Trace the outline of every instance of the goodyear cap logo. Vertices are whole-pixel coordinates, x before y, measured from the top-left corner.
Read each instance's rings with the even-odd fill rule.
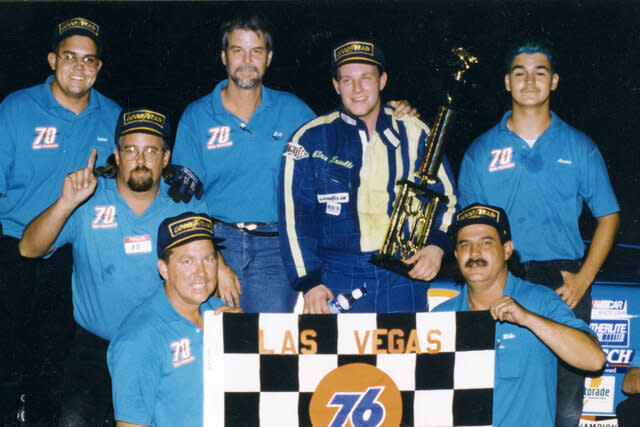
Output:
[[[120,116],[116,128],[116,144],[120,136],[132,133],[145,133],[162,137],[168,144],[171,138],[169,123],[164,114],[148,109],[135,109],[123,111]]]
[[[468,225],[477,224],[483,224],[493,226],[497,231],[503,241],[511,240],[510,228],[507,216],[503,208],[475,203],[467,207],[456,214],[455,221],[449,229],[450,236],[455,240],[457,236],[457,232],[462,228]]]
[[[73,35],[81,35],[89,37],[95,41],[98,46],[101,46],[101,39],[102,35],[100,26],[96,23],[83,17],[76,17],[60,23],[55,27],[53,41],[52,45],[54,50],[60,41]]]
[[[165,219],[160,225],[158,231],[158,245],[157,252],[159,258],[167,250],[177,247],[196,240],[211,240],[215,243],[217,239],[214,238],[213,226],[213,222],[207,214],[196,214],[192,212],[187,212],[178,216]]]
[[[346,63],[365,63],[378,66],[381,70],[385,70],[385,62],[384,55],[381,48],[375,43],[370,41],[354,40],[350,40],[340,44],[332,50],[332,69],[335,70],[342,65]]]

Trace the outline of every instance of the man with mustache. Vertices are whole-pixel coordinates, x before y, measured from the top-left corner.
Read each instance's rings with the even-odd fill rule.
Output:
[[[456,214],[455,221],[449,229],[458,265],[466,284],[460,294],[436,307],[434,311],[473,311],[488,310],[496,321],[495,350],[495,374],[493,400],[493,425],[500,427],[512,426],[522,427],[553,426],[555,421],[557,367],[558,359],[583,371],[598,371],[604,366],[605,357],[596,337],[584,321],[578,319],[558,295],[551,290],[531,283],[513,276],[506,262],[513,256],[514,250],[508,218],[504,210],[491,205],[472,204]]]
[[[283,264],[278,233],[277,193],[281,154],[296,129],[316,116],[302,100],[292,94],[271,89],[263,85],[263,79],[274,55],[272,35],[265,21],[261,17],[237,17],[221,26],[221,60],[227,70],[227,79],[217,84],[212,92],[188,106],[179,122],[173,161],[189,167],[204,183],[205,197],[212,217],[216,220],[215,234],[224,240],[223,254],[228,264],[238,275],[240,281],[233,284],[219,283],[220,296],[230,306],[240,306],[246,312],[292,312],[297,298],[297,292],[290,287]],[[395,114],[417,114],[407,103],[394,104],[398,109]]]
[[[76,334],[70,354],[66,361],[63,388],[62,426],[101,426],[111,406],[111,388],[106,362],[107,346],[122,321],[131,310],[155,293],[163,284],[157,273],[154,238],[162,220],[188,210],[200,212],[206,211],[206,203],[194,199],[186,204],[174,202],[167,193],[168,186],[162,179],[163,170],[168,165],[172,146],[169,124],[164,114],[148,109],[124,110],[118,119],[115,135],[116,147],[113,153],[117,170],[115,179],[95,178],[94,173],[96,150],[92,152],[85,168],[71,173],[65,178],[61,197],[26,227],[19,246],[22,255],[28,257],[41,257],[67,243],[72,245],[74,264],[72,282],[74,317],[77,323]],[[218,275],[231,274],[220,256]]]
[[[579,318],[589,324],[591,309],[591,284],[611,249],[619,225],[619,206],[609,180],[606,165],[596,145],[589,137],[570,126],[550,110],[550,98],[560,82],[550,44],[541,41],[532,40],[519,43],[507,53],[504,84],[512,99],[512,110],[505,113],[499,124],[476,139],[466,152],[461,165],[458,186],[463,206],[475,202],[501,206],[509,215],[513,224],[513,240],[521,255],[525,280],[554,289]],[[561,363],[559,367],[557,427],[577,427],[582,410],[584,391],[584,376]],[[585,247],[579,228],[579,219],[585,202],[598,222],[585,259]]]

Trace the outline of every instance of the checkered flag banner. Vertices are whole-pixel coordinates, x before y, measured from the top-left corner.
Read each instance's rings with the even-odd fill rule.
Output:
[[[495,322],[486,312],[313,315],[279,314],[230,314],[215,316],[212,311],[205,313],[204,376],[204,427],[246,426],[269,427],[328,426],[332,427],[415,426],[491,426],[494,371],[494,344]]]

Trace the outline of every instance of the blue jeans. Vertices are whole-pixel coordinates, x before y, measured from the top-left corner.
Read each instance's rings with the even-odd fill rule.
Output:
[[[324,263],[322,274],[322,281],[335,295],[353,290],[366,284],[367,294],[355,303],[351,312],[358,313],[387,313],[410,312],[423,312],[428,311],[427,296],[427,283],[409,278],[378,267],[368,262],[371,254],[361,254],[355,255],[343,253],[325,253],[322,256]]]
[[[283,265],[278,236],[260,236],[247,233],[232,226],[217,222],[214,227],[214,231],[217,238],[225,239],[219,244],[224,260],[237,275],[241,284],[242,293],[240,299],[242,310],[247,313],[274,312],[293,312],[298,294],[290,285]],[[278,232],[278,224],[265,224],[258,227],[255,231],[262,232]]]

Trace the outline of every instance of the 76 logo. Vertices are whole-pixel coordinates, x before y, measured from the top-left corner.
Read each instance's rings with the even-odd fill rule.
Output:
[[[385,407],[377,399],[384,389],[384,387],[369,387],[364,393],[344,392],[335,392],[327,406],[336,406],[340,407],[328,427],[345,427],[349,421],[353,427],[377,427],[381,425],[385,418]]]

